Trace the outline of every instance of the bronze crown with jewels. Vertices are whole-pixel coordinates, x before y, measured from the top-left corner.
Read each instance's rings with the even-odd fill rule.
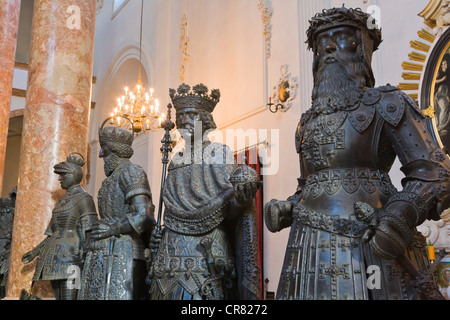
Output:
[[[195,108],[203,110],[212,113],[215,107],[220,99],[220,91],[214,88],[208,96],[208,88],[203,84],[199,84],[191,88],[189,85],[184,83],[179,86],[177,90],[173,89],[169,89],[169,93],[174,107],[177,111],[181,109],[188,108]]]
[[[105,127],[106,123],[113,117],[108,117],[103,123],[99,129],[99,140],[101,144],[106,144],[113,143],[124,144],[130,146],[132,145],[134,138],[134,129],[132,121],[126,117],[123,116],[122,118],[130,122],[131,126],[131,130],[129,131],[115,126],[109,127]]]

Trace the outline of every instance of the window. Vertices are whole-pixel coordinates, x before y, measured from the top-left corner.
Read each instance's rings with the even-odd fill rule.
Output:
[[[127,4],[129,0],[113,0],[113,13],[112,18],[117,15],[122,8]]]

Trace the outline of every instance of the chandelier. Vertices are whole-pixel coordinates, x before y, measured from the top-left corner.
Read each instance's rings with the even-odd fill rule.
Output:
[[[130,119],[133,124],[133,129],[135,134],[146,133],[150,131],[156,131],[161,128],[161,124],[165,118],[165,114],[160,114],[159,101],[153,95],[153,89],[151,88],[149,94],[142,85],[141,72],[142,38],[143,3],[145,1],[142,0],[141,9],[140,40],[139,74],[136,86],[131,90],[127,87],[124,88],[125,93],[121,97],[117,99],[117,103],[113,113],[111,113],[111,124],[129,129],[130,124],[124,117]]]

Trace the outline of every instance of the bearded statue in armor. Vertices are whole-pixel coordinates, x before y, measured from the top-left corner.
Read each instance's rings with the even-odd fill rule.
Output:
[[[354,299],[441,299],[429,267],[424,237],[414,229],[427,219],[438,220],[441,212],[450,206],[450,161],[435,141],[416,102],[396,87],[389,85],[374,87],[375,82],[371,67],[371,56],[381,42],[381,31],[370,23],[371,16],[358,9],[348,9],[343,7],[324,10],[312,18],[307,34],[309,47],[314,53],[314,85],[311,108],[302,115],[296,131],[296,146],[300,161],[300,175],[297,191],[285,201],[273,200],[265,205],[265,223],[272,233],[291,227],[276,299]],[[388,174],[397,155],[402,165],[401,170],[404,174],[401,192],[395,189]],[[378,283],[367,281],[373,270],[379,271]]]
[[[257,263],[257,254],[256,215],[254,200],[259,182],[248,166],[237,167],[232,151],[226,145],[208,140],[208,133],[216,128],[212,113],[220,98],[219,90],[213,90],[208,95],[208,89],[203,83],[193,87],[183,84],[176,90],[170,88],[170,94],[176,113],[176,126],[184,141],[183,150],[174,154],[168,168],[168,172],[163,191],[164,210],[164,227],[159,235],[155,235],[152,241],[158,240],[159,248],[152,262],[148,278],[150,285],[150,300],[210,300],[233,299],[259,299],[259,267]]]
[[[66,194],[58,200],[52,212],[52,217],[45,233],[46,238],[36,247],[22,256],[22,260],[26,265],[38,257],[35,272],[32,279],[33,283],[39,280],[50,280],[56,300],[77,300],[78,289],[68,285],[68,278],[73,275],[72,269],[74,265],[82,269],[83,258],[90,240],[90,233],[94,224],[97,220],[97,215],[93,198],[80,186],[83,176],[82,166],[86,163],[79,153],[73,153],[68,156],[66,161],[54,165],[54,172],[59,175],[59,179],[62,189],[66,190]]]
[[[10,193],[8,197],[0,198],[0,299],[4,298],[6,294],[6,289],[8,277],[10,252],[12,236],[14,217],[15,205],[17,190],[15,187]]]
[[[106,177],[98,193],[98,205],[100,220],[94,227],[92,233],[93,241],[89,247],[83,271],[81,288],[79,296],[79,300],[140,300],[145,299],[148,288],[145,288],[145,279],[147,272],[144,251],[149,240],[149,234],[155,224],[153,216],[154,209],[151,192],[147,176],[144,170],[139,166],[130,162],[133,153],[132,144],[134,137],[132,132],[116,127],[104,127],[109,119],[106,119],[99,130],[99,138],[101,149],[98,156],[104,160],[104,169]]]

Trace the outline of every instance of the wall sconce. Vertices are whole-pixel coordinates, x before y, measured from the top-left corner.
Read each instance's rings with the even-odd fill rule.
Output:
[[[290,109],[292,102],[295,98],[298,87],[297,79],[291,77],[288,71],[288,65],[283,65],[281,68],[281,76],[277,84],[272,89],[273,93],[271,97],[269,97],[269,102],[267,105],[270,112],[275,113],[279,111],[284,112],[288,111]]]

